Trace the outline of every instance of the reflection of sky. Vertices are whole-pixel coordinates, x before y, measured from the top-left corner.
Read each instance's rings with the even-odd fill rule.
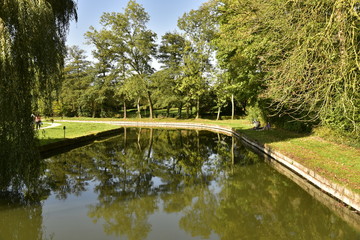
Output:
[[[53,194],[43,203],[43,225],[47,236],[54,234],[54,239],[78,240],[81,239],[91,240],[108,239],[113,239],[113,237],[104,235],[103,231],[102,220],[95,225],[90,217],[87,215],[89,210],[87,206],[94,205],[99,201],[97,199],[98,195],[92,191],[99,183],[94,181],[89,183],[88,187],[89,191],[83,191],[79,197],[72,194],[69,194],[66,200],[57,200]]]
[[[152,230],[149,234],[147,239],[156,240],[176,240],[178,239],[183,240],[190,239],[192,240],[205,239],[201,237],[192,236],[187,233],[183,230],[179,230],[178,226],[180,219],[185,216],[182,212],[178,213],[167,213],[163,211],[159,211],[149,216],[149,222],[151,222]],[[207,239],[212,240],[218,240],[220,237],[215,234],[213,234]],[[163,206],[163,202],[161,200],[158,205]],[[163,220],[166,219],[166,221]]]
[[[153,184],[153,186],[152,184],[153,188],[158,188],[162,185],[166,183],[164,182],[163,182],[161,178],[154,176],[151,180]]]
[[[215,195],[217,195],[221,192],[223,188],[218,182],[214,180],[215,181],[211,181],[209,185],[209,188],[211,192]]]
[[[62,200],[56,199],[54,192],[43,204],[43,220],[44,234],[47,236],[54,236],[54,239],[78,240],[79,239],[93,240],[104,239],[127,239],[127,236],[117,236],[104,234],[104,228],[105,220],[99,218],[96,223],[88,216],[89,206],[96,206],[98,204],[98,194],[94,192],[95,187],[100,183],[97,181],[88,181],[87,191],[82,192],[80,196],[76,196],[73,194],[69,194],[66,200]],[[195,237],[183,230],[179,228],[179,221],[184,216],[184,212],[166,213],[163,208],[163,202],[159,196],[157,196],[157,204],[159,208],[156,212],[148,216],[148,221],[151,225],[151,230],[146,239],[154,240],[165,239],[175,239],[190,240],[204,239],[201,237]],[[213,180],[209,187],[214,194],[218,194],[222,188]],[[152,177],[153,188],[157,188],[164,184],[161,177]],[[213,234],[207,239],[212,240],[219,239],[219,235]],[[198,199],[197,197],[192,199],[194,205]]]

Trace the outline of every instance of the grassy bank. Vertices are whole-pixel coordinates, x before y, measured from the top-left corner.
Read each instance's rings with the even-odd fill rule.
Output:
[[[96,133],[117,128],[119,128],[119,126],[103,123],[87,123],[65,122],[57,122],[55,119],[55,124],[61,124],[57,126],[51,127],[51,123],[45,121],[43,126],[48,128],[37,130],[37,136],[40,141],[40,145],[44,145],[62,140],[65,138],[74,138],[82,136]],[[64,137],[64,132],[66,133]],[[64,130],[65,126],[65,132]]]
[[[347,187],[360,194],[360,149],[358,148],[341,145],[323,139],[314,135],[299,134],[281,129],[272,129],[268,131],[256,131],[251,129],[252,125],[246,120],[227,120],[217,121],[200,119],[196,120],[158,119],[151,120],[147,119],[140,119],[140,121],[167,122],[186,122],[195,123],[214,124],[233,128],[245,135],[249,138],[280,152],[305,166],[317,172],[326,178]],[[39,133],[41,144],[57,141],[63,138],[63,126],[66,126],[66,137],[71,138],[112,129],[119,127],[114,125],[102,123],[66,123],[60,122],[62,125],[53,128],[45,129],[46,132],[44,136]],[[82,118],[70,119],[71,120],[111,121],[123,121],[119,119],[102,119]],[[127,119],[127,121],[139,121],[139,119]]]

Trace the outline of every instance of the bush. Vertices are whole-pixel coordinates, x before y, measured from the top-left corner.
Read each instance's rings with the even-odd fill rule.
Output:
[[[357,136],[353,134],[349,133],[345,133],[335,129],[328,126],[320,126],[322,127],[317,127],[313,129],[313,134],[314,134],[326,140],[340,144],[348,145],[349,146],[353,147],[360,148],[360,142]]]

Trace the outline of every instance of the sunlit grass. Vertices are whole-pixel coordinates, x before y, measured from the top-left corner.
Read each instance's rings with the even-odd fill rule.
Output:
[[[40,145],[42,145],[62,140],[66,138],[74,138],[82,136],[96,133],[108,130],[119,128],[119,126],[109,124],[101,123],[87,123],[65,122],[60,122],[54,121],[61,125],[44,129],[37,130],[37,136],[40,141]],[[42,127],[51,126],[51,123],[45,122]],[[65,126],[65,131],[64,129]]]

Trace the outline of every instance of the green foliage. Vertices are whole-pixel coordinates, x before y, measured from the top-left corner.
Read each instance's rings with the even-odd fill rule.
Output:
[[[63,66],[63,58],[65,54],[65,36],[70,20],[76,17],[76,3],[71,0],[54,1],[50,0],[37,1],[27,0],[9,0],[0,2],[0,147],[0,160],[9,159],[20,162],[28,161],[36,156],[33,127],[31,115],[32,111],[37,111],[36,102],[40,97],[51,101],[51,94],[58,84]],[[51,103],[47,104],[51,109]]]
[[[351,132],[359,137],[359,94],[360,90],[358,82],[359,76],[359,33],[358,29],[360,25],[359,10],[360,1],[330,1],[324,0],[316,1],[256,1],[242,0],[238,1],[224,0],[218,0],[218,7],[220,30],[217,40],[219,64],[230,73],[231,78],[235,83],[239,83],[237,91],[239,97],[244,97],[247,101],[254,102],[263,96],[272,100],[271,108],[276,110],[274,115],[286,115],[298,122],[294,125],[302,125],[300,121],[315,121],[320,120],[322,125],[328,125],[336,128],[344,132]]]
[[[123,98],[122,100],[126,101],[130,99],[137,102],[138,108],[141,98],[147,98],[151,112],[153,107],[151,96],[151,87],[150,76],[153,72],[150,62],[152,57],[156,55],[155,33],[147,29],[146,25],[149,20],[149,15],[141,5],[131,0],[128,4],[123,13],[104,13],[101,18],[100,22],[104,28],[100,31],[96,31],[92,26],[86,35],[90,43],[95,45],[97,49],[94,55],[102,66],[98,69],[105,69],[102,71],[103,77],[103,82],[108,82],[105,84],[115,83],[113,87],[117,86],[117,95]],[[135,88],[132,86],[138,86]],[[152,113],[150,115],[152,118]]]
[[[89,87],[93,79],[91,73],[91,69],[90,62],[86,60],[85,51],[81,49],[77,46],[73,46],[68,48],[68,52],[66,61],[66,65],[64,69],[64,79],[60,93],[60,97],[62,108],[61,112],[67,116],[83,116],[84,114],[83,110],[86,91]]]
[[[266,122],[266,118],[264,117],[262,109],[257,105],[253,106],[251,106],[247,108],[247,115],[249,122],[251,122],[256,121],[254,120],[260,121],[261,124],[265,124]]]
[[[185,36],[187,40],[185,45],[184,52],[182,69],[183,77],[179,88],[185,95],[185,106],[189,107],[192,106],[192,102],[195,102],[196,110],[196,118],[199,118],[200,114],[199,112],[200,108],[200,98],[209,88],[208,74],[212,71],[212,66],[211,62],[213,54],[213,49],[210,43],[215,36],[216,28],[216,24],[215,19],[211,16],[212,4],[210,3],[206,3],[197,10],[192,10],[188,13],[185,13],[178,21],[178,27],[185,32]]]
[[[315,127],[313,130],[313,134],[329,141],[339,144],[350,146],[356,148],[360,149],[360,142],[357,136],[353,135],[353,134],[342,131],[335,128],[331,128],[327,126],[322,126],[320,127]]]

